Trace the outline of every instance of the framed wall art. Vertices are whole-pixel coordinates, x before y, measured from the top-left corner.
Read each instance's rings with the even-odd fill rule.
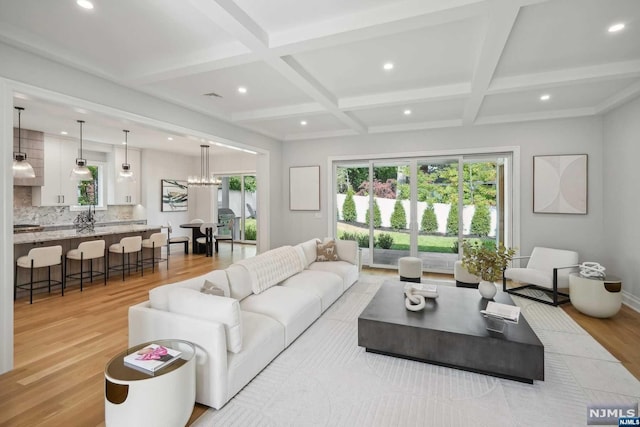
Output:
[[[290,167],[289,184],[290,210],[295,211],[320,211],[320,166],[304,166],[302,167]]]
[[[578,154],[576,155],[550,155],[533,157],[533,212],[535,213],[587,214],[587,197],[588,193],[587,182],[587,154]]]
[[[186,181],[179,180],[161,179],[161,190],[162,194],[161,209],[162,212],[171,212],[188,211],[188,187]]]

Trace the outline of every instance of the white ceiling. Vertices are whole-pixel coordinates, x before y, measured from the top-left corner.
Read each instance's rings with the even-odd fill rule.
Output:
[[[96,7],[90,11],[79,8],[73,0],[0,0],[0,40],[192,109],[282,140],[291,140],[348,135],[601,114],[640,94],[640,0],[189,0],[92,0]],[[157,141],[167,138],[160,130],[136,129],[140,137],[147,131]],[[608,33],[608,26],[620,22],[626,26],[622,32]],[[112,119],[109,123],[120,129],[126,124]],[[394,62],[392,71],[382,69],[385,62]],[[547,103],[538,99],[545,93],[551,96]],[[246,94],[237,93],[239,85],[248,89]],[[203,96],[213,92],[222,97]]]

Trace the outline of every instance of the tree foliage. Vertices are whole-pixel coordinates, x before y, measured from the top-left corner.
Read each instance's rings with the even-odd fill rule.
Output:
[[[373,220],[375,229],[380,227],[382,222],[381,219],[381,212],[376,198],[374,198],[374,218]],[[365,220],[366,224],[369,224],[370,220],[370,209],[368,209],[366,213]]]
[[[396,197],[395,186],[396,188],[396,181],[393,179],[388,179],[384,183],[379,180],[375,179],[373,181],[373,189],[374,197],[382,198],[395,199]],[[370,189],[368,181],[363,181],[360,185],[356,194],[362,196],[367,196],[369,193],[369,189]]]
[[[447,219],[447,223],[446,230],[447,234],[452,235],[457,235],[459,230],[458,223],[458,205],[457,200],[451,204]]]
[[[342,210],[343,220],[347,222],[355,222],[357,219],[357,215],[355,202],[353,196],[354,194],[352,189],[348,189],[347,194],[343,203]]]
[[[244,176],[245,184],[245,191],[250,193],[256,192],[257,185],[256,182],[256,178],[253,176]],[[236,191],[241,191],[241,176],[230,176],[229,179],[229,190]]]
[[[406,221],[406,215],[405,210],[400,200],[396,200],[393,212],[391,216],[390,222],[392,228],[398,230],[405,229],[407,224]]]
[[[488,235],[490,231],[490,213],[489,209],[487,205],[483,203],[476,204],[474,214],[472,218],[470,230],[472,234],[475,234],[481,237],[484,237]]]
[[[438,230],[437,218],[434,209],[433,205],[429,205],[424,211],[422,216],[421,223],[421,230],[427,233],[432,233]]]

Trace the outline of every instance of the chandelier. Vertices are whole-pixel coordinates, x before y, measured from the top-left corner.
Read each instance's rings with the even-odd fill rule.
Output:
[[[188,186],[193,187],[205,187],[215,185],[220,185],[221,181],[210,173],[209,162],[209,152],[210,146],[205,144],[200,145],[201,152],[200,157],[200,176],[188,176]]]
[[[80,126],[80,157],[75,159],[76,166],[72,170],[70,174],[70,179],[73,181],[78,181],[93,180],[92,174],[90,170],[87,166],[87,161],[83,157],[83,134],[82,132],[83,128],[84,120],[77,120]]]
[[[35,178],[35,174],[34,170],[32,166],[27,160],[27,154],[21,151],[21,112],[25,109],[22,107],[14,107],[18,112],[18,151],[13,153],[13,165],[12,163],[13,177],[16,178]]]

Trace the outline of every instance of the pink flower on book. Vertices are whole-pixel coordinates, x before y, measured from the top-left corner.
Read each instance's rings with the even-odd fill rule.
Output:
[[[168,350],[162,346],[158,346],[155,348],[147,348],[143,349],[138,352],[141,356],[136,358],[138,360],[160,360],[168,354]]]

